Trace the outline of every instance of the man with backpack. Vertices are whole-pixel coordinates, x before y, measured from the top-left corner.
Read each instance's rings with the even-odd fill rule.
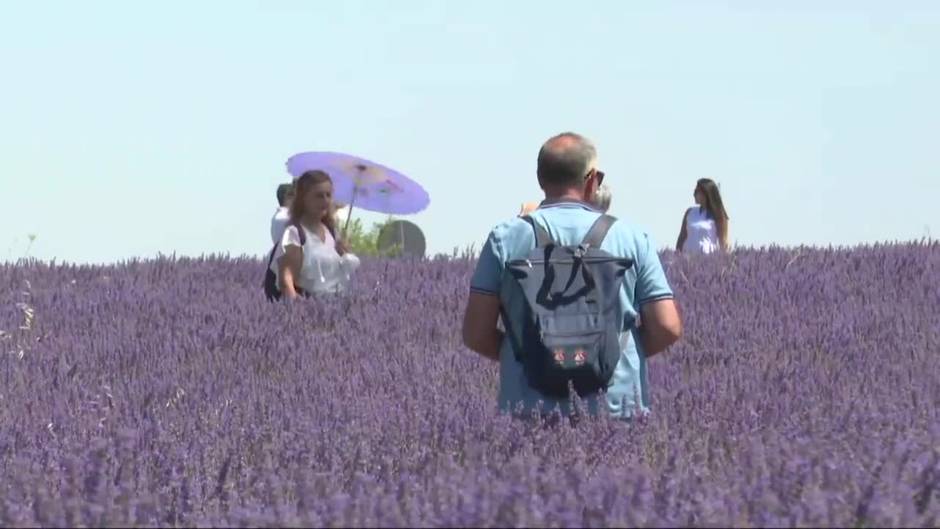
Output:
[[[569,132],[550,138],[539,151],[537,177],[546,198],[535,211],[497,225],[486,239],[473,275],[463,326],[463,341],[469,349],[500,363],[499,404],[504,411],[549,414],[556,410],[570,416],[573,395],[579,396],[590,414],[605,410],[615,417],[627,419],[649,411],[645,359],[666,349],[681,337],[681,321],[653,241],[645,232],[622,220],[603,214],[592,203],[605,175],[596,168],[596,149],[585,137]],[[505,333],[497,326],[501,315]]]

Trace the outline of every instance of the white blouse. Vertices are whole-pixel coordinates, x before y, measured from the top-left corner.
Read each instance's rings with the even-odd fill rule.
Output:
[[[715,220],[710,217],[705,209],[700,207],[693,207],[688,210],[686,218],[686,238],[682,250],[685,253],[692,253],[709,254],[718,251],[720,247],[716,224]]]
[[[329,230],[325,230],[325,240],[321,240],[317,234],[304,227],[306,242],[302,245],[303,260],[299,278],[295,278],[295,284],[311,294],[334,293],[348,289],[352,273],[361,265],[358,257],[348,252],[341,257],[335,249],[335,240]],[[275,251],[271,266],[280,285],[280,279],[278,262],[285,253],[286,246],[301,246],[299,234],[296,226],[290,225],[285,229],[282,238]]]

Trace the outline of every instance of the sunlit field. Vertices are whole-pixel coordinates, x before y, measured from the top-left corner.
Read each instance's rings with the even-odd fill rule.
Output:
[[[504,417],[496,411],[497,367],[461,346],[459,328],[474,262],[470,259],[365,260],[349,295],[288,305],[267,303],[260,288],[265,263],[250,258],[160,259],[102,267],[72,266],[25,261],[0,269],[0,526],[260,526],[656,526],[729,524],[737,526],[937,526],[940,517],[940,243],[923,242],[847,249],[744,249],[723,257],[662,256],[685,322],[683,341],[649,362],[653,414],[632,425],[600,418],[549,428]]]

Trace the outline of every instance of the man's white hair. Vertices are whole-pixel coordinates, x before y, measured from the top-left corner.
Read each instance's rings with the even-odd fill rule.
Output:
[[[597,190],[595,194],[594,201],[595,205],[605,213],[609,209],[611,200],[611,193],[610,189],[606,184],[602,184]]]

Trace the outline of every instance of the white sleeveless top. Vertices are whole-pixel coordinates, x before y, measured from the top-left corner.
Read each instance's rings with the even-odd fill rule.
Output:
[[[303,261],[299,279],[295,278],[296,284],[310,294],[333,293],[343,291],[349,286],[352,273],[359,267],[360,261],[353,253],[347,253],[340,257],[335,248],[335,240],[330,232],[326,230],[325,240],[321,240],[317,234],[303,227],[306,238],[303,248]],[[280,283],[278,260],[285,254],[285,246],[301,246],[299,234],[296,227],[292,225],[285,229],[271,264],[271,268]]]
[[[695,253],[708,254],[720,250],[719,240],[715,220],[710,217],[705,209],[697,206],[689,209],[687,213],[686,222],[686,232],[687,236],[683,246],[682,251],[686,253]]]

